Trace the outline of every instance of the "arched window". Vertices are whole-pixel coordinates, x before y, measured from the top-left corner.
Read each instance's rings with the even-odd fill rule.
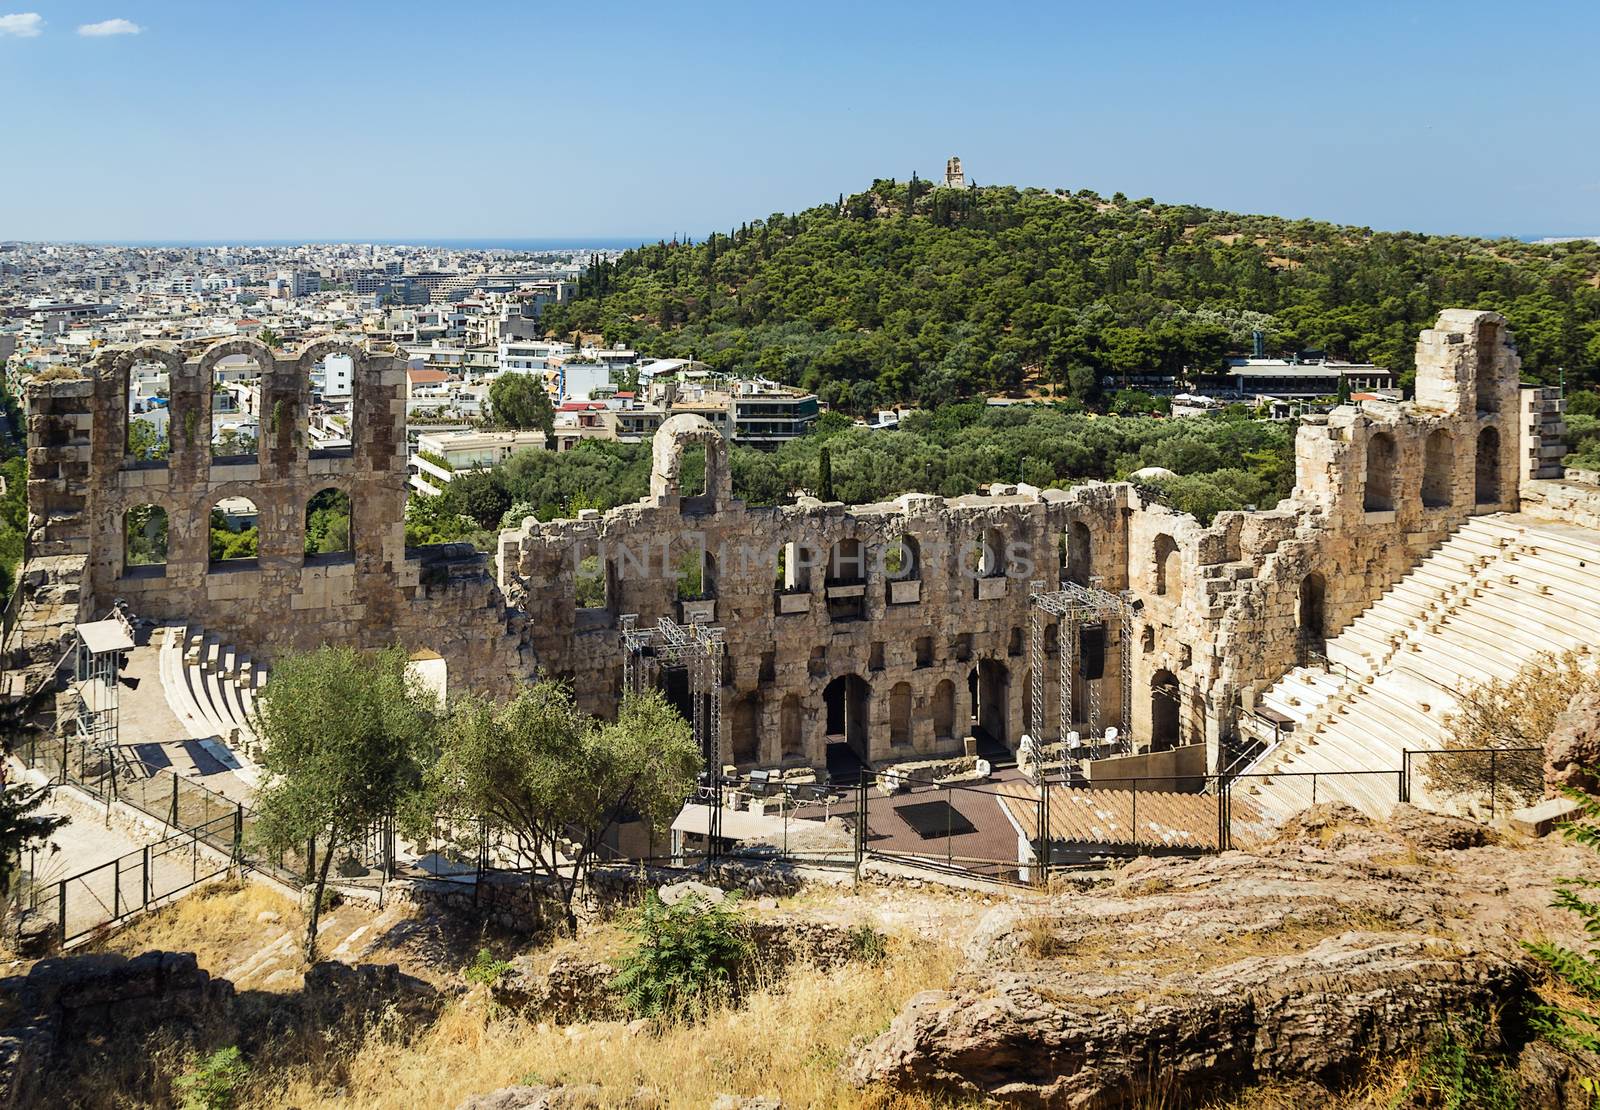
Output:
[[[1320,573],[1312,572],[1302,580],[1299,591],[1297,611],[1297,646],[1299,663],[1304,666],[1323,656],[1325,648],[1325,605],[1326,585],[1324,577]]]
[[[257,461],[263,379],[262,369],[256,359],[242,353],[218,359],[211,367],[211,407],[210,452],[214,463],[247,464]]]
[[[152,574],[162,571],[168,560],[168,517],[165,509],[153,504],[142,504],[129,509],[124,516],[124,571],[140,569]]]
[[[1151,751],[1159,752],[1169,750],[1179,745],[1181,738],[1180,731],[1180,693],[1178,680],[1171,672],[1163,669],[1155,672],[1151,682]]]
[[[170,376],[167,364],[159,361],[139,360],[129,365],[126,382],[126,436],[125,453],[129,463],[153,467],[166,465],[170,452]]]
[[[220,499],[210,511],[210,565],[213,569],[252,565],[258,556],[258,509],[249,498],[236,496]]]
[[[1367,441],[1364,498],[1364,510],[1368,512],[1392,511],[1395,507],[1394,492],[1396,450],[1394,438],[1388,432],[1376,432]]]
[[[892,581],[907,581],[921,579],[921,558],[920,545],[915,537],[909,534],[902,534],[886,544],[883,551],[885,577]]]
[[[1453,501],[1454,455],[1453,436],[1443,428],[1434,430],[1427,438],[1425,446],[1423,485],[1421,494],[1423,507],[1431,508],[1449,507]]]
[[[912,687],[907,683],[902,682],[895,685],[890,692],[890,741],[892,746],[908,746],[912,741],[911,723],[912,719]]]
[[[579,615],[581,626],[598,626],[616,597],[615,567],[611,560],[602,558],[598,545],[590,541],[578,546],[574,552],[574,603]]]
[[[985,578],[1003,577],[1006,572],[1006,539],[1004,533],[996,528],[988,528],[974,540],[969,557],[969,567],[978,577]]]
[[[691,546],[679,555],[675,567],[676,596],[679,600],[692,601],[714,596],[708,585],[708,568],[711,558],[698,539],[690,539]]]
[[[774,590],[778,593],[791,594],[809,592],[811,562],[810,549],[798,541],[791,541],[779,547],[775,569]]]
[[[331,351],[311,364],[310,383],[311,403],[306,430],[312,458],[349,458],[355,451],[355,422],[356,376],[355,357],[347,351]]]
[[[1074,521],[1064,536],[1066,547],[1065,580],[1082,585],[1089,585],[1093,574],[1092,543],[1090,530],[1086,524],[1080,521]]]
[[[1181,571],[1177,544],[1173,537],[1163,533],[1156,537],[1153,548],[1153,554],[1155,577],[1155,594],[1160,595],[1179,592],[1181,587]]]
[[[351,535],[351,506],[348,494],[340,489],[329,487],[318,492],[306,503],[304,553],[307,557],[347,555],[353,551]]]
[[[867,569],[865,550],[858,538],[845,538],[836,542],[830,550],[827,577],[827,585],[853,585],[865,582]]]
[[[1496,356],[1501,343],[1500,326],[1494,321],[1483,321],[1478,325],[1476,338],[1477,346],[1474,379],[1475,409],[1478,413],[1491,414],[1500,412],[1500,390],[1497,378]]]
[[[1500,438],[1498,430],[1491,425],[1480,430],[1477,439],[1475,469],[1475,499],[1477,506],[1498,505],[1501,499],[1500,486]]]

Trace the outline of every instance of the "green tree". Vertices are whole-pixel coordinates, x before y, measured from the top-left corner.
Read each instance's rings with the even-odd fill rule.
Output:
[[[272,680],[257,698],[257,731],[263,740],[265,783],[257,796],[255,837],[267,851],[305,851],[312,891],[305,941],[306,960],[316,959],[316,934],[329,872],[335,856],[350,852],[376,823],[396,813],[420,788],[424,759],[432,744],[438,708],[434,699],[408,672],[403,648],[364,653],[349,647],[324,647],[311,652],[286,654],[274,664]]]
[[[283,346],[283,341],[280,335],[273,329],[269,327],[263,327],[258,336],[260,342],[268,348],[276,350]]]
[[[819,450],[819,488],[818,497],[825,502],[831,502],[836,500],[831,461],[831,453],[828,447],[824,446]]]
[[[653,834],[663,831],[692,789],[700,760],[688,725],[657,691],[623,697],[615,722],[599,722],[582,715],[562,685],[541,680],[506,703],[469,696],[454,704],[443,732],[440,757],[428,775],[429,812],[453,816],[466,826],[479,820],[513,838],[522,857],[557,890],[569,926],[575,925],[572,900],[606,831],[627,815],[637,816]]]
[[[129,457],[138,460],[158,460],[167,459],[169,452],[169,444],[166,438],[158,433],[153,422],[145,419],[133,418],[129,422],[128,433],[127,452]]]
[[[548,445],[554,434],[554,411],[549,397],[542,384],[531,374],[507,372],[499,374],[490,385],[488,396],[492,418],[503,427],[520,430],[543,430]]]

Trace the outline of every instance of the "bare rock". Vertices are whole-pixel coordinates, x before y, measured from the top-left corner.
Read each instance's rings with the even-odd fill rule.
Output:
[[[1280,843],[1310,842],[1325,843],[1331,835],[1342,829],[1371,827],[1372,822],[1365,814],[1344,802],[1324,802],[1309,807],[1287,819],[1280,828],[1275,840]]]
[[[458,1110],[598,1110],[621,1107],[627,1110],[653,1110],[660,1105],[660,1093],[643,1085],[627,1095],[619,1097],[596,1084],[575,1085],[518,1085],[471,1097],[459,1105]]]
[[[519,957],[511,961],[510,970],[489,987],[495,1002],[517,1011],[536,1012],[548,1019],[560,1023],[613,1019],[621,1016],[621,1005],[610,986],[616,970],[602,962],[586,960],[566,950],[553,956]]]
[[[1406,803],[1395,806],[1388,820],[1388,827],[1412,847],[1426,851],[1453,851],[1482,846],[1491,842],[1493,833],[1483,825],[1469,819],[1425,811]]]
[[[710,1104],[710,1110],[782,1110],[782,1100],[774,1096],[738,1096],[721,1092]]]
[[[717,904],[722,902],[726,896],[725,890],[693,880],[686,880],[681,882],[669,884],[659,888],[658,895],[663,904],[673,906],[684,900],[695,900],[710,904]]]
[[[1582,1087],[1582,1079],[1600,1074],[1600,1058],[1577,1059],[1545,1041],[1535,1040],[1524,1046],[1518,1058],[1516,1078],[1524,1106],[1548,1107],[1554,1110],[1588,1110],[1592,1105],[1592,1095]]]
[[[352,965],[330,960],[316,963],[305,974],[301,1001],[307,1017],[322,1024],[334,1025],[363,1020],[378,1011],[393,1007],[406,1021],[414,1023],[428,1022],[437,1017],[444,1001],[437,989],[424,980],[404,973],[396,964],[370,964]]]
[[[1600,782],[1591,771],[1600,767],[1600,691],[1577,695],[1557,720],[1545,745],[1544,777],[1547,791],[1554,793],[1566,786],[1594,793],[1600,787]]]

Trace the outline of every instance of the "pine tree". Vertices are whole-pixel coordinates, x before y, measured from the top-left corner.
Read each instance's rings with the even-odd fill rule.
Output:
[[[825,502],[831,502],[837,500],[834,488],[831,463],[831,450],[824,445],[819,452],[819,499]]]

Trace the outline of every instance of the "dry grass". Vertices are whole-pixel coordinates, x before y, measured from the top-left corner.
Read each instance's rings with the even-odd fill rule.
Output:
[[[700,1024],[673,1024],[659,1031],[632,1034],[620,1023],[598,1023],[567,1028],[496,1014],[474,996],[452,1006],[434,1027],[407,1044],[379,1035],[369,1038],[342,1070],[340,1089],[331,1090],[310,1073],[263,1077],[252,1095],[252,1105],[358,1108],[454,1107],[470,1095],[520,1083],[598,1084],[609,1101],[626,1099],[639,1085],[656,1089],[667,1106],[704,1108],[719,1093],[780,1094],[787,1106],[885,1107],[898,1104],[880,1092],[854,1090],[839,1072],[853,1040],[879,1034],[914,992],[948,984],[960,959],[953,947],[895,940],[881,966],[853,964],[828,974],[794,968],[785,980],[749,997],[738,1007],[715,1013]]]
[[[1037,959],[1049,959],[1062,954],[1067,947],[1055,927],[1054,918],[1043,914],[1030,914],[1021,920],[1016,929],[1021,950],[1025,955]]]
[[[296,902],[278,891],[261,883],[228,880],[209,884],[107,936],[93,945],[95,950],[133,955],[152,950],[195,952],[199,965],[218,974],[232,963],[286,932],[303,933],[305,923]],[[263,913],[277,913],[277,922],[264,922],[259,919]]]

